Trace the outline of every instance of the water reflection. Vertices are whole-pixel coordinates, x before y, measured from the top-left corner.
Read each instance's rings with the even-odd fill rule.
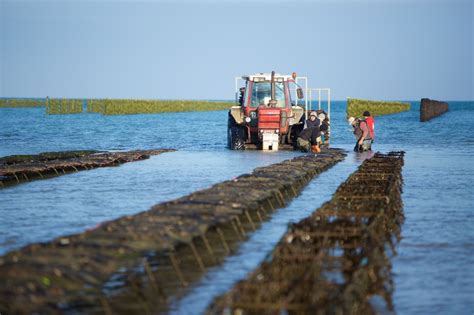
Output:
[[[360,152],[354,153],[352,156],[354,160],[354,164],[355,163],[361,164],[364,160],[372,158],[376,152],[371,150],[370,151]]]

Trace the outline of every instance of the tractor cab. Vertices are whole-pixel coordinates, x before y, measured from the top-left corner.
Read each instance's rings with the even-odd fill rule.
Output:
[[[306,91],[312,92],[307,88],[307,79],[303,77],[297,77],[295,72],[291,75],[283,75],[272,72],[236,77],[236,104],[229,110],[228,127],[228,145],[230,149],[239,150],[254,148],[266,150],[277,150],[283,146],[292,148],[296,143],[296,138],[304,127],[305,120],[309,113],[308,102],[299,83],[304,82]]]

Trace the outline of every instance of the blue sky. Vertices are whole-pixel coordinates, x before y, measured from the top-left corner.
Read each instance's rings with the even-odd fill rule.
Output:
[[[296,72],[309,78],[312,87],[331,87],[333,99],[358,98],[415,100],[425,97],[446,100],[474,100],[474,38],[474,0],[330,1],[150,1],[44,1],[0,0],[0,71],[0,97],[90,97],[168,99],[234,99],[234,77],[238,75],[275,70],[281,73]]]

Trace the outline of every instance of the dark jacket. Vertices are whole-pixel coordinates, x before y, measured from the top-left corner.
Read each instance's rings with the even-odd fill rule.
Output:
[[[311,142],[311,144],[316,144],[316,139],[321,135],[320,131],[319,126],[318,127],[308,128],[303,129],[301,133],[300,132],[299,137],[307,141]]]
[[[309,128],[319,127],[320,123],[320,121],[317,117],[313,122],[309,117],[306,121],[306,125],[308,129]]]

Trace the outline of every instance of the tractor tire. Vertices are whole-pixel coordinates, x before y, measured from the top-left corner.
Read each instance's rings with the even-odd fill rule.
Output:
[[[228,127],[227,140],[227,144],[229,149],[234,150],[245,150],[245,128],[236,124],[235,120],[233,118],[229,117]]]
[[[297,124],[292,126],[290,137],[294,150],[298,150],[297,139],[304,127],[305,126],[301,124]]]

